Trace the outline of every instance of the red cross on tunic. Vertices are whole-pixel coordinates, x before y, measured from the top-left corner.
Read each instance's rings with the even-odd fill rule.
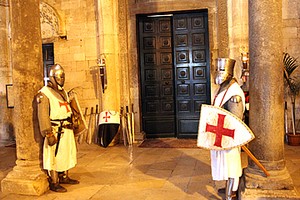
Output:
[[[219,114],[218,115],[218,122],[217,126],[211,125],[207,123],[206,124],[206,132],[211,132],[216,134],[216,138],[215,141],[214,146],[221,147],[222,147],[221,142],[222,144],[222,139],[223,135],[226,136],[234,138],[234,134],[235,130],[234,129],[230,129],[224,128],[224,120],[226,116],[227,115]]]
[[[68,102],[62,102],[64,103],[60,102],[59,103],[60,108],[61,106],[65,106],[68,113],[69,112],[70,112],[68,105],[69,105]]]
[[[108,112],[105,112],[105,116],[102,118],[105,119],[105,122],[108,122],[108,120],[110,117],[109,115],[108,117]]]

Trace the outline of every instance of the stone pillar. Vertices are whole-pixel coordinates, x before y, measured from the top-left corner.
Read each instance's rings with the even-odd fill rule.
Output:
[[[217,14],[218,32],[217,30],[218,38],[217,36],[218,44],[218,57],[228,57],[229,55],[229,43],[228,38],[229,38],[228,34],[228,30],[227,5],[227,0],[221,0],[217,1]]]
[[[9,18],[9,7],[8,0],[4,1],[1,1],[2,5],[0,5],[0,114],[0,135],[1,141],[12,141],[15,139],[14,134],[12,123],[12,109],[7,107],[6,89],[6,85],[12,83],[12,72],[10,62],[10,45],[8,32],[9,28],[9,22],[8,24]]]
[[[118,69],[122,68],[122,64],[118,59],[119,54],[121,50],[118,45],[123,42],[118,39],[119,30],[118,29],[119,21],[118,19],[119,13],[113,9],[118,8],[118,1],[105,0],[101,0],[99,7],[99,16],[100,44],[100,53],[104,54],[106,58],[107,87],[104,94],[101,96],[102,104],[102,110],[113,110],[118,111],[120,106],[120,78]],[[113,15],[110,13],[116,13]]]
[[[293,183],[285,165],[284,154],[284,85],[282,65],[282,57],[283,53],[282,46],[283,41],[282,36],[282,1],[267,0],[263,1],[249,0],[249,42],[250,64],[250,98],[249,125],[256,137],[250,144],[249,148],[256,157],[264,166],[271,175],[267,178],[262,171],[256,165],[252,160],[249,160],[249,164],[245,171],[245,181],[246,189],[244,193],[246,197],[251,195],[251,199],[255,199],[252,195],[259,193],[258,196],[286,197],[292,195]]]
[[[40,195],[48,190],[48,183],[46,174],[41,169],[40,157],[41,155],[40,141],[41,139],[38,132],[37,121],[35,113],[36,109],[35,101],[34,97],[43,84],[42,46],[40,28],[40,23],[39,0],[27,0],[25,1],[10,1],[11,3],[12,45],[13,86],[14,98],[15,102],[14,106],[13,115],[14,126],[16,137],[16,142],[17,158],[16,165],[10,173],[2,180],[1,185],[2,192],[30,195]]]

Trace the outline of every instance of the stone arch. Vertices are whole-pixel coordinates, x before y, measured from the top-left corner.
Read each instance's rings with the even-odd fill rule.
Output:
[[[43,41],[52,41],[59,37],[64,37],[66,36],[65,25],[56,10],[48,4],[43,2],[40,2],[40,16],[41,30],[41,34]]]

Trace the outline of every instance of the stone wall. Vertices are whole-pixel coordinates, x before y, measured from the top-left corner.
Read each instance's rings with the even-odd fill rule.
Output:
[[[248,53],[249,51],[249,45],[248,36],[249,38],[248,29],[248,1],[240,0],[229,0],[228,3],[228,23],[229,53],[229,57],[230,57],[236,60],[235,69],[235,75],[238,79],[239,84],[243,84],[242,80],[238,78],[240,78],[242,74],[242,70],[241,53]]]
[[[283,45],[284,51],[285,51],[297,58],[299,58],[300,56],[300,47],[299,49],[300,43],[300,4],[298,0],[283,0],[283,9],[282,13],[283,17],[283,37],[284,35]]]
[[[54,43],[54,62],[62,65],[66,72],[66,77],[65,88],[68,90],[75,88],[82,107],[92,107],[99,103],[97,100],[97,94],[94,87],[93,80],[93,75],[91,72],[90,67],[97,65],[96,37],[96,33],[95,29],[96,25],[95,20],[94,1],[74,1],[70,0],[66,1],[62,0],[45,0],[44,3],[48,4],[57,14],[57,18],[59,22],[60,26],[65,25],[65,33],[53,38],[51,42],[49,39],[45,41]]]
[[[248,52],[248,36],[247,3],[242,0],[218,1],[205,0],[200,2],[196,0],[175,0],[171,1],[161,0],[120,0],[116,1],[108,0],[97,1],[97,6],[94,0],[45,0],[41,2],[48,5],[56,16],[58,21],[57,35],[52,38],[44,38],[43,43],[54,43],[55,62],[59,63],[66,69],[66,78],[65,89],[76,88],[82,109],[94,107],[97,103],[101,110],[115,110],[119,111],[120,107],[133,104],[136,114],[136,130],[140,131],[140,107],[139,72],[137,51],[136,14],[157,13],[190,10],[208,9],[209,37],[211,56],[211,70],[214,71],[214,60],[218,57],[227,55],[236,59],[239,66],[241,48]],[[6,109],[6,98],[5,85],[11,82],[11,73],[9,55],[8,15],[9,7],[7,0],[0,0],[0,36],[1,49],[0,54],[0,91],[1,103],[0,134],[1,138],[8,138],[5,125],[12,109]],[[297,0],[283,0],[284,49],[296,58],[300,56],[298,31],[299,27],[299,9],[300,5]],[[99,84],[99,74],[93,73],[100,53],[106,56],[108,86],[103,94]],[[226,33],[229,39],[224,38],[222,33]],[[218,13],[222,9],[224,14]],[[212,90],[216,85],[212,84]],[[227,30],[221,27],[227,27]]]
[[[12,83],[12,72],[10,58],[10,50],[9,15],[9,5],[7,0],[0,0],[0,57],[0,114],[0,141],[14,140],[14,131],[12,123],[12,108],[7,108],[6,85]]]
[[[298,64],[300,65],[299,59],[300,57],[300,47],[299,49],[300,43],[300,4],[298,0],[282,0],[283,4],[282,8],[283,28],[283,51],[287,52],[288,53],[292,56],[296,58],[298,58]],[[296,120],[299,121],[300,115],[300,99],[299,94],[296,100]],[[291,109],[289,104],[290,100],[286,91],[286,100],[288,103],[288,110],[289,116],[288,114],[289,122],[288,124],[290,132],[292,130],[291,125],[290,113]],[[296,128],[299,133],[300,131],[300,127],[298,122],[298,126]],[[297,71],[298,75],[299,77],[300,75],[300,67]]]
[[[119,110],[120,102],[120,71],[124,69],[119,58],[121,49],[122,53],[127,50],[126,46],[121,48],[121,44],[119,44],[119,36],[125,33],[120,33],[119,28],[119,2],[107,0],[96,3],[92,0],[79,1],[67,0],[45,0],[44,2],[53,8],[59,17],[60,24],[64,25],[65,34],[56,38],[52,41],[54,44],[54,58],[56,63],[60,63],[65,69],[66,73],[66,78],[65,89],[71,89],[75,87],[82,109],[89,108],[88,112],[90,112],[90,108],[99,105],[100,110]],[[107,82],[108,82],[107,89],[103,92],[100,85],[99,70],[97,66],[97,59],[100,58],[100,54],[106,58]]]

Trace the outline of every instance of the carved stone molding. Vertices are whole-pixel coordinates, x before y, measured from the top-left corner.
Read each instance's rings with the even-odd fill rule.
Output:
[[[60,18],[58,14],[49,4],[42,2],[40,4],[40,14],[41,30],[41,34],[43,41],[46,40],[53,40],[58,37],[65,36],[66,36],[65,28],[64,24]]]

